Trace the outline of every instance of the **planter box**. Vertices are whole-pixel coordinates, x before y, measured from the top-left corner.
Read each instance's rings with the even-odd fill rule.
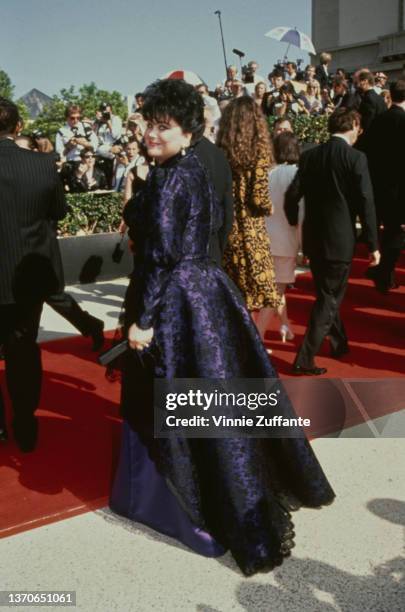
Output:
[[[99,233],[82,236],[64,237],[58,239],[62,257],[66,284],[90,283],[102,280],[108,280],[127,276],[133,269],[133,258],[128,248],[128,241],[126,237],[121,246],[125,252],[119,264],[112,261],[112,254],[120,238],[120,233]]]

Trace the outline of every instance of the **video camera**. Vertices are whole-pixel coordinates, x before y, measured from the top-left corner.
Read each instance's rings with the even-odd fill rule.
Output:
[[[279,70],[286,74],[287,70],[287,64],[291,63],[291,62],[296,64],[297,68],[297,80],[300,81],[304,81],[305,79],[305,74],[301,67],[302,63],[303,63],[303,59],[299,58],[295,60],[296,61],[286,59],[282,60],[279,59],[273,66],[275,70]]]
[[[32,132],[31,136],[33,140],[37,140],[48,137],[45,134],[41,129],[37,129]]]
[[[123,146],[127,145],[130,141],[130,137],[129,137],[125,134],[124,134],[114,142],[115,145],[119,145]]]
[[[110,106],[110,104],[105,102],[104,102],[100,105],[99,110],[102,114],[101,119],[98,120],[102,123],[105,123],[111,120],[111,112],[107,110]]]
[[[244,83],[254,83],[254,72],[251,67],[244,65],[242,67],[242,79]]]

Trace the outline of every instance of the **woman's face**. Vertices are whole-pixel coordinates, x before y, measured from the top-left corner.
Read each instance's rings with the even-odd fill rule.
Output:
[[[88,152],[83,155],[83,160],[87,165],[89,169],[93,168],[95,164],[95,157],[93,153]]]
[[[265,95],[264,94],[266,90],[265,86],[263,83],[259,83],[256,88],[256,92],[257,96],[261,97]]]
[[[148,121],[146,130],[144,135],[145,141],[149,156],[153,157],[160,163],[162,163],[180,152],[181,149],[190,145],[192,134],[184,131],[176,121],[171,117],[163,121],[152,120]]]

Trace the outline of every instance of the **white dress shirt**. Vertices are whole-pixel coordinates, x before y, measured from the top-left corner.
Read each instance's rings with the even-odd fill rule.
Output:
[[[84,147],[80,145],[78,145],[66,151],[65,150],[66,145],[72,138],[76,137],[87,138],[91,146],[96,150],[98,146],[98,139],[95,133],[91,130],[86,137],[86,131],[83,123],[79,122],[73,129],[67,122],[63,127],[61,127],[57,133],[55,143],[55,149],[62,159],[66,159],[68,161],[80,161],[80,153]]]
[[[99,145],[97,150],[97,154],[103,157],[111,159],[115,156],[111,151],[111,148],[117,140],[121,137],[122,133],[122,121],[120,117],[111,114],[111,131],[107,123],[101,123],[97,130],[97,134],[99,141]]]

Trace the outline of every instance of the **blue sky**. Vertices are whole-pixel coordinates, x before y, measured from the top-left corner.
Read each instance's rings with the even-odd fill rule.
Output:
[[[278,25],[292,25],[311,35],[311,0],[205,0],[0,0],[0,68],[7,72],[15,85],[17,97],[35,87],[50,95],[71,84],[78,85],[94,81],[100,88],[115,89],[124,94],[132,94],[172,69],[183,68],[195,71],[212,86],[224,78],[224,63],[217,16],[213,12],[221,9],[228,63],[235,63],[237,59],[231,50],[236,47],[246,53],[246,60],[255,59],[260,63],[259,73],[266,76],[275,61],[283,56],[286,46],[265,37],[265,32]],[[290,59],[302,57],[306,63],[309,55],[291,47]]]

